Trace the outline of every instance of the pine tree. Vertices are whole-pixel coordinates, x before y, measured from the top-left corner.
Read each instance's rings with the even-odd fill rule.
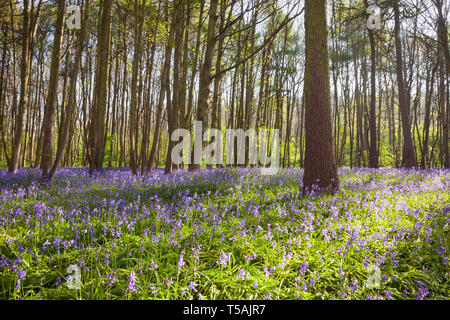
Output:
[[[304,90],[306,109],[306,117],[305,124],[306,128],[305,171],[303,181],[303,186],[304,190],[310,190],[316,184],[320,191],[335,192],[339,187],[339,183],[332,137],[330,88],[328,42],[328,33],[326,15],[326,0],[306,0],[305,11],[306,52],[305,73],[305,86]]]

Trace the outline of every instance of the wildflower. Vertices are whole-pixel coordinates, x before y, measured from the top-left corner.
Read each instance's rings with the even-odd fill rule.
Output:
[[[184,291],[182,293],[183,296],[189,292],[190,292],[191,288],[194,292],[197,292],[197,289],[194,288],[198,285],[195,282],[191,281]],[[192,297],[189,298],[192,299]]]
[[[0,260],[0,267],[4,267],[8,265],[8,261],[9,259],[4,256],[2,256]]]
[[[248,280],[248,274],[245,270],[241,269],[240,269],[239,273],[236,277],[237,281],[238,280],[240,279],[245,280],[243,279]]]
[[[177,263],[178,268],[178,272],[180,272],[180,269],[185,265],[184,258],[183,259],[185,251],[183,250],[180,254],[178,264]]]
[[[311,283],[311,287],[313,287],[315,284],[314,276],[312,276],[309,281]]]
[[[356,282],[354,282],[348,286],[352,289],[353,293],[355,293],[358,288],[358,286]]]
[[[444,206],[443,210],[443,214],[444,216],[448,213],[450,212],[450,204],[448,204]]]
[[[309,266],[309,264],[307,263],[303,263],[300,267],[300,273],[301,275],[305,275],[306,271],[306,270]]]
[[[197,263],[199,260],[199,252],[201,249],[202,245],[201,244],[196,247],[192,248],[194,259],[195,262]]]
[[[43,244],[43,250],[46,251],[47,250],[47,246],[51,244],[47,239]]]
[[[136,284],[136,280],[134,271],[131,271],[131,272],[128,278],[128,283],[126,292],[128,290],[134,293],[137,293],[137,290],[135,286]]]
[[[107,286],[111,286],[116,282],[115,275],[115,271],[111,271],[105,278],[108,282]]]
[[[387,299],[390,299],[392,296],[393,295],[391,290],[388,290],[384,291],[384,292]]]
[[[61,278],[62,277],[58,276],[56,278],[56,286],[58,287],[61,283]]]
[[[221,252],[221,254],[220,254],[218,263],[223,267],[227,264],[230,260],[231,253],[227,253]]]
[[[429,294],[429,292],[425,286],[421,281],[418,281],[417,284],[419,285],[418,294],[418,299],[422,300],[423,298]]]
[[[157,295],[158,293],[156,287],[150,284],[149,287],[149,288],[153,293],[153,294]]]
[[[272,267],[268,268],[264,265],[263,264],[263,268],[265,275],[266,279],[267,279],[272,275],[275,270],[275,267]]]
[[[18,279],[17,278],[17,283],[16,285],[15,290],[19,290],[21,287],[21,281],[25,279],[26,275],[26,273],[23,268],[19,268],[16,275]]]
[[[271,293],[270,290],[267,294],[262,297],[262,300],[267,300],[271,299]]]
[[[110,255],[109,253],[105,253],[104,267],[105,266],[106,268],[109,264],[109,259]]]
[[[245,256],[245,259],[247,263],[250,261],[254,260],[255,258],[256,260],[256,255],[254,252],[253,254],[249,256]]]
[[[150,264],[150,267],[147,269],[151,270],[149,271],[156,270],[158,267],[157,263],[152,261]]]
[[[195,289],[198,284],[193,281],[191,281],[188,286],[187,288],[188,290],[192,289],[195,293],[196,292],[198,291]]]
[[[409,293],[407,289],[404,289],[402,292],[403,297],[406,297],[408,293]]]
[[[166,278],[166,286],[169,287],[173,282],[172,277],[170,278]]]

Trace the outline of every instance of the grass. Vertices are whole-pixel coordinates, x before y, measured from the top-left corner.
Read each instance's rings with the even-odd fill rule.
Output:
[[[128,169],[109,170],[101,177],[90,177],[85,168],[61,169],[52,186],[38,186],[38,170],[24,169],[14,178],[3,172],[0,176],[0,299],[449,299],[449,252],[450,170],[340,169],[341,191],[335,195],[320,196],[300,193],[303,173],[302,169],[283,169],[274,177],[259,176],[257,169],[233,169],[205,170],[193,175],[185,171],[167,176],[158,170],[146,177],[133,177]],[[81,276],[81,289],[69,289],[67,267],[77,265]],[[370,279],[379,280],[379,288],[370,288]]]

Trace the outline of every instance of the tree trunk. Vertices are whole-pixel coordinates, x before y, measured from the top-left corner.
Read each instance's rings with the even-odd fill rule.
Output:
[[[9,162],[9,166],[8,171],[15,174],[18,168],[23,132],[23,122],[25,110],[28,104],[28,84],[30,69],[29,44],[30,29],[29,0],[24,0],[23,3],[24,8],[23,11],[22,44],[22,52],[20,68],[20,77],[21,81],[20,94],[20,98],[16,114],[15,115],[14,136],[12,152],[11,158]]]
[[[90,172],[103,172],[103,161],[105,126],[105,117],[107,100],[108,82],[108,77],[110,42],[110,25],[112,0],[103,0],[101,3],[101,7],[100,24],[98,30],[98,36],[96,73],[93,110],[93,118],[91,124],[91,131],[92,135],[91,144],[91,151]]]
[[[416,166],[416,160],[413,145],[411,134],[410,116],[406,98],[406,93],[403,74],[403,67],[402,46],[400,36],[400,13],[398,4],[398,0],[394,0],[394,16],[395,24],[394,28],[395,36],[396,62],[396,70],[398,86],[399,103],[399,107],[401,115],[403,134],[403,144],[402,167],[411,168]]]
[[[58,167],[63,155],[65,147],[66,147],[69,135],[70,124],[72,123],[72,117],[74,108],[76,101],[76,90],[78,74],[80,68],[82,56],[82,52],[84,47],[85,40],[87,35],[87,22],[88,16],[89,0],[88,0],[84,7],[84,16],[82,21],[81,32],[77,40],[77,45],[74,63],[70,72],[70,80],[67,103],[65,107],[65,112],[66,116],[63,124],[62,133],[58,142],[57,150],[54,162],[48,177],[50,182],[56,173]]]
[[[306,136],[305,165],[305,171],[303,181],[303,186],[304,190],[311,190],[316,184],[320,191],[336,192],[339,188],[339,182],[333,146],[331,119],[329,65],[328,40],[328,35],[326,15],[326,0],[306,0],[305,11],[305,23],[306,51],[305,74]]]
[[[378,168],[378,161],[377,138],[376,113],[376,60],[375,39],[373,30],[368,29],[370,48],[371,72],[371,90],[370,113],[369,119],[370,133],[370,140],[369,163],[370,168]],[[368,4],[367,0],[364,0],[365,6],[368,9]]]
[[[52,135],[54,111],[57,101],[58,84],[61,48],[63,38],[64,28],[65,0],[58,0],[58,9],[54,39],[52,51],[52,56],[50,72],[49,86],[46,103],[44,111],[44,119],[42,128],[43,136],[41,161],[42,177],[43,180],[50,180],[49,172],[52,162]],[[66,115],[66,118],[70,119],[70,115]]]
[[[137,176],[137,167],[138,163],[137,158],[137,151],[135,147],[138,137],[134,129],[138,127],[137,112],[137,83],[140,72],[139,68],[140,64],[142,49],[142,33],[145,14],[145,0],[142,5],[135,0],[135,28],[135,44],[134,48],[132,72],[131,86],[130,109],[129,123],[130,127],[129,133],[130,139],[130,164],[133,174]]]
[[[205,126],[207,123],[208,101],[210,90],[212,61],[214,53],[214,48],[216,40],[215,35],[215,31],[217,16],[216,16],[218,0],[210,0],[209,17],[207,36],[207,40],[204,61],[200,70],[199,89],[198,104],[197,109],[196,120],[202,122],[203,126],[203,130],[206,130]],[[191,163],[190,167],[189,167],[191,171],[200,169],[201,164]],[[200,137],[201,142],[203,137]]]
[[[171,45],[173,41],[174,33],[174,28],[170,27],[169,35],[165,50],[164,61],[163,70],[162,68],[161,74],[160,89],[156,117],[156,121],[152,146],[148,163],[147,164],[147,171],[151,171],[154,166],[156,167],[158,162],[154,163],[155,161],[159,143],[161,126],[162,112],[163,103],[165,98],[169,76],[171,56]],[[166,7],[166,17],[169,21],[168,10]]]
[[[171,173],[174,166],[171,155],[175,142],[170,139],[172,134],[177,128],[178,120],[178,111],[181,101],[179,101],[180,93],[179,95],[181,78],[180,72],[181,50],[182,49],[181,45],[183,41],[184,21],[183,17],[184,9],[184,1],[182,0],[175,1],[175,6],[172,18],[172,28],[174,28],[175,39],[174,62],[172,103],[168,103],[166,108],[168,117],[168,143],[167,154],[165,164],[165,173]]]

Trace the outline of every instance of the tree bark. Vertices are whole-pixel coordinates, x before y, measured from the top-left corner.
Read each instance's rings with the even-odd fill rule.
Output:
[[[402,46],[400,36],[400,12],[398,4],[398,0],[394,0],[394,16],[395,24],[394,28],[395,38],[396,60],[396,70],[398,87],[399,103],[399,107],[401,115],[403,134],[403,143],[402,166],[408,168],[416,167],[416,159],[412,140],[409,110],[407,103],[405,86],[403,74],[403,67]]]
[[[370,112],[369,120],[370,132],[370,140],[369,163],[370,168],[378,168],[378,161],[377,138],[376,113],[376,60],[375,39],[373,30],[369,29],[368,28],[368,32],[370,47],[371,74],[371,89]],[[364,0],[365,6],[368,9],[368,4],[367,0]]]
[[[61,56],[61,46],[63,38],[64,28],[65,0],[58,0],[58,8],[54,41],[52,51],[52,55],[48,93],[44,113],[44,119],[42,128],[43,136],[42,153],[41,158],[42,180],[50,180],[49,172],[52,162],[52,137],[53,121],[56,103],[57,103],[57,98],[59,71]],[[65,117],[70,119],[69,114]]]
[[[210,92],[211,74],[212,61],[214,53],[215,41],[216,43],[215,31],[217,16],[216,16],[218,0],[210,0],[209,17],[207,36],[207,40],[204,61],[200,70],[199,89],[198,103],[196,116],[196,120],[203,122],[203,130],[206,130],[205,126],[207,123],[208,101]],[[200,169],[200,164],[192,163],[189,168],[192,171]],[[200,139],[202,140],[202,136]]]
[[[145,0],[142,5],[136,0],[135,1],[135,30],[135,42],[133,58],[132,73],[131,86],[130,109],[129,123],[130,127],[129,133],[130,141],[130,164],[133,174],[137,176],[137,167],[138,163],[136,146],[138,138],[135,128],[137,128],[138,123],[137,116],[137,104],[138,96],[137,88],[138,76],[140,72],[139,68],[142,52],[142,33],[145,16]]]
[[[19,161],[23,132],[23,124],[25,109],[28,105],[28,83],[30,70],[29,43],[30,29],[29,0],[24,0],[23,3],[24,8],[23,11],[22,44],[22,52],[20,68],[20,77],[21,81],[20,94],[20,98],[16,114],[15,115],[14,136],[12,152],[11,158],[9,162],[9,166],[8,171],[12,173],[16,173],[19,165]]]
[[[92,135],[91,146],[91,153],[90,172],[103,172],[103,161],[105,126],[105,117],[107,100],[108,82],[108,77],[110,42],[110,25],[112,0],[103,0],[101,3],[101,9],[100,22],[98,32],[98,36],[96,74],[95,93],[93,111],[93,118],[91,124],[91,131]]]
[[[303,186],[304,190],[311,190],[316,185],[320,191],[334,192],[339,189],[339,182],[335,157],[335,152],[333,149],[333,142],[331,122],[331,110],[329,68],[328,35],[326,15],[326,0],[306,0],[305,11],[305,23],[306,51],[305,74],[306,136],[305,165],[305,171],[303,181]]]
[[[87,0],[84,9],[84,14],[81,27],[81,30],[77,40],[77,47],[76,49],[75,60],[70,71],[70,81],[68,93],[67,103],[65,107],[65,117],[62,130],[62,133],[58,142],[57,150],[54,162],[48,177],[49,181],[51,181],[55,175],[60,162],[63,156],[64,150],[67,144],[73,112],[76,101],[76,90],[78,74],[81,65],[82,53],[87,33],[87,22],[88,16],[89,0]]]

